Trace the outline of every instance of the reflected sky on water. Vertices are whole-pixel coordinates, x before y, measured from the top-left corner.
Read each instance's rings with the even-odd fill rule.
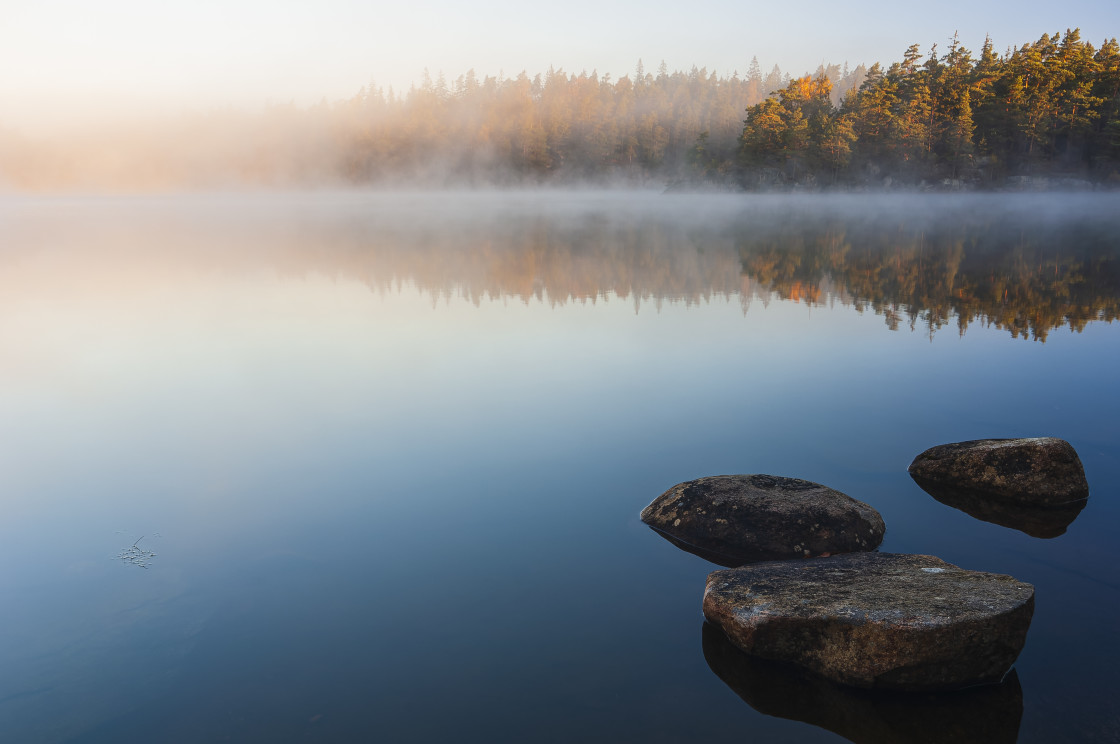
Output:
[[[1120,723],[1113,678],[1120,600],[1110,541],[1116,527],[1119,354],[1117,196],[776,197],[550,194],[345,194],[0,200],[0,499],[0,586],[7,600],[0,621],[0,736],[11,741],[102,742],[140,734],[159,741],[520,740],[679,740],[842,741],[822,727],[756,712],[710,670],[699,641],[701,592],[711,564],[671,547],[638,522],[638,511],[672,484],[704,475],[760,471],[818,481],[876,506],[888,523],[884,551],[930,553],[967,568],[1009,573],[1037,585],[1037,616],[1016,669],[1023,696],[1019,741],[1112,741]],[[1067,438],[1083,459],[1092,495],[1063,535],[1045,540],[971,517],[926,495],[905,473],[911,458],[934,443],[1031,434]],[[145,569],[120,558],[134,543],[154,553]]]

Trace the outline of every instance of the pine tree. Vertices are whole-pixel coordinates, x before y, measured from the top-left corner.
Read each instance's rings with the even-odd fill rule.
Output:
[[[958,179],[971,160],[974,148],[972,139],[974,132],[974,125],[972,115],[969,90],[965,88],[957,100],[955,112],[949,122],[944,138],[946,149],[946,159],[951,169],[951,176]]]

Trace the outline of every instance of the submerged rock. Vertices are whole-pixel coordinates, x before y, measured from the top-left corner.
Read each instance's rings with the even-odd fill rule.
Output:
[[[1050,506],[1037,506],[1019,502],[976,489],[943,484],[913,475],[914,481],[934,499],[983,521],[1018,530],[1037,538],[1053,538],[1064,534],[1069,526],[1077,517],[1087,504],[1086,498]]]
[[[751,707],[763,714],[808,723],[833,732],[857,744],[940,744],[945,741],[960,744],[1013,744],[1017,741],[1023,710],[1022,690],[1014,669],[1000,683],[950,691],[920,692],[861,689],[835,683],[795,666],[747,655],[734,646],[718,627],[706,622],[703,627],[703,654],[711,670]]]
[[[798,479],[759,474],[712,476],[678,484],[661,495],[642,511],[641,519],[677,546],[724,566],[734,566],[760,561],[872,550],[880,544],[885,532],[884,521],[875,509],[840,492],[819,484]]]
[[[1074,448],[1065,440],[1046,437],[1042,438],[976,440],[935,446],[918,455],[908,468],[910,476],[932,482],[984,491],[1011,501],[1038,506],[1052,506],[1086,498],[1089,491],[1082,464]]]
[[[771,562],[714,572],[708,578],[703,604],[705,618],[722,628],[733,644],[749,654],[799,665],[832,680],[857,687],[911,690],[939,690],[1000,681],[1023,648],[1034,608],[1034,587],[1008,576],[964,570],[931,556],[876,553],[858,553],[814,560]]]

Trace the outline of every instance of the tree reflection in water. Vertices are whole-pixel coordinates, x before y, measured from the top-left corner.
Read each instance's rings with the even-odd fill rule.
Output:
[[[437,301],[454,295],[478,303],[500,298],[561,304],[614,298],[657,307],[664,302],[702,303],[717,297],[749,305],[780,299],[813,305],[836,304],[879,314],[893,331],[905,326],[932,334],[953,324],[962,335],[972,323],[996,326],[1016,337],[1045,341],[1051,330],[1066,327],[1079,332],[1091,321],[1113,321],[1120,313],[1120,198],[1113,194],[1051,195],[890,195],[718,196],[561,192],[477,194],[360,194],[344,196],[233,197],[173,200],[158,206],[105,202],[70,207],[72,221],[59,221],[57,204],[37,218],[33,207],[19,213],[22,242],[73,251],[72,260],[127,258],[133,266],[151,262],[203,264],[205,270],[259,271],[263,261],[285,274],[317,273],[360,281],[379,292],[392,292],[411,283]],[[129,209],[128,220],[112,219],[112,209]],[[15,256],[0,254],[0,269]]]

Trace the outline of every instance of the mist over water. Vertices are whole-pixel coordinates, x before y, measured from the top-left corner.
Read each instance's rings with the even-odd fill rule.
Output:
[[[666,195],[649,192],[536,191],[212,193],[190,195],[10,197],[0,200],[0,464],[0,584],[10,601],[0,623],[0,739],[25,742],[232,741],[741,741],[830,741],[952,722],[962,741],[1110,742],[1120,724],[1114,681],[1120,590],[1114,577],[1116,449],[1120,207],[1116,195]],[[901,701],[853,694],[738,660],[703,629],[699,598],[712,564],[670,546],[639,523],[638,510],[675,483],[706,475],[753,472],[805,478],[832,486],[879,509],[888,525],[883,551],[933,554],[965,568],[1011,574],[1036,586],[1036,616],[1013,678],[981,695]],[[911,458],[931,445],[985,436],[1063,436],[1080,452],[1090,484],[1088,504],[1043,538],[968,514],[925,493],[905,473]],[[802,689],[821,705],[806,711],[767,691]],[[866,728],[831,725],[875,715]]]

